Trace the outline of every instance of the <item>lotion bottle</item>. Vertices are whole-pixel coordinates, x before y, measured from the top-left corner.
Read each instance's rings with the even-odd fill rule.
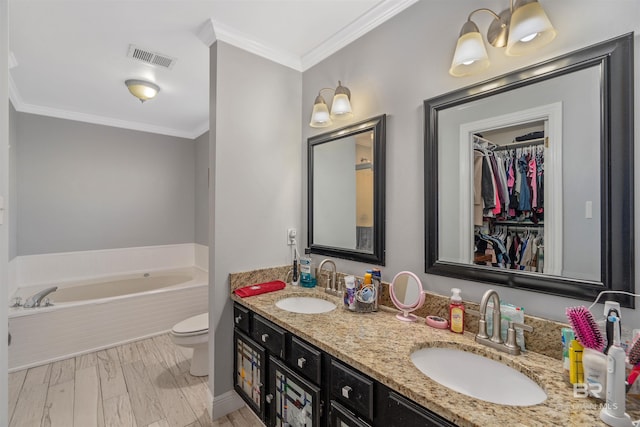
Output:
[[[449,327],[452,332],[462,334],[464,331],[464,313],[465,309],[460,294],[460,289],[456,288],[452,288],[452,295],[450,300],[449,315]]]

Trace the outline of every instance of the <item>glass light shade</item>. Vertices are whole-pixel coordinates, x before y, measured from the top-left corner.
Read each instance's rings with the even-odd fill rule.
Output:
[[[127,80],[125,83],[130,93],[140,100],[142,102],[154,98],[160,90],[159,86],[158,86],[153,83],[141,80]]]
[[[459,77],[473,74],[485,69],[489,66],[489,62],[488,55],[480,32],[468,32],[460,36],[457,42],[451,67],[449,73],[454,76]]]
[[[556,37],[556,32],[554,28],[540,4],[536,0],[530,1],[518,7],[517,3],[511,19],[509,34],[509,38],[506,50],[506,54],[510,56],[516,56],[524,54],[549,43]]]
[[[345,118],[353,116],[352,110],[349,98],[346,94],[338,94],[337,92],[333,99],[331,111],[331,116],[335,118]]]
[[[310,124],[308,124],[312,127],[317,128],[327,127],[331,124],[331,120],[328,108],[323,98],[319,94],[315,101],[313,108]]]

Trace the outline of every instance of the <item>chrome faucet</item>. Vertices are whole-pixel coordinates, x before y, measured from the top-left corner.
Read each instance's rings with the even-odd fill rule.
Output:
[[[40,307],[43,300],[50,293],[54,292],[58,289],[57,285],[40,291],[28,298],[24,304],[24,308],[31,308]],[[45,303],[45,305],[50,305],[49,303]]]
[[[329,264],[333,266],[333,270],[330,276],[327,272],[327,285],[325,289],[325,292],[336,295],[338,295],[339,291],[338,286],[336,282],[336,277],[337,271],[335,263],[329,259],[324,259],[319,265],[317,272],[318,277],[322,272],[324,264]]]
[[[497,291],[490,289],[484,293],[481,301],[479,311],[479,329],[474,341],[513,355],[519,355],[521,351],[516,342],[516,327],[533,333],[533,328],[530,326],[510,321],[507,332],[507,343],[503,341],[501,333],[501,318],[500,299]],[[488,307],[489,300],[493,301],[492,334],[490,338],[487,333],[486,312]]]

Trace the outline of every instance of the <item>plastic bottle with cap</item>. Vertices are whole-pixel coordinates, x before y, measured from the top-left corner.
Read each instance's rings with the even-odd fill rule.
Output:
[[[464,330],[464,313],[465,309],[460,294],[460,289],[456,288],[452,288],[452,295],[450,300],[449,315],[449,327],[452,332],[463,334]]]

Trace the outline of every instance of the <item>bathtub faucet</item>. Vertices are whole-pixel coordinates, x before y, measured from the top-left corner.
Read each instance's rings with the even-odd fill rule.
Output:
[[[25,308],[31,308],[40,307],[42,300],[49,294],[56,291],[58,289],[59,288],[56,286],[51,287],[38,292],[27,299],[24,305]]]

